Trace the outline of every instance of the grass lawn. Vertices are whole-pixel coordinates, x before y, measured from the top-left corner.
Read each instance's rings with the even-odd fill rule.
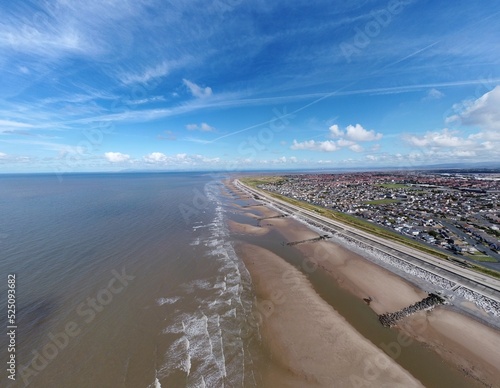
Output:
[[[240,178],[240,181],[245,184],[251,187],[256,188],[257,188],[257,185],[263,184],[267,184],[278,183],[283,180],[283,178],[279,176],[265,176],[263,177],[258,177],[256,178],[252,177]]]
[[[385,184],[379,184],[376,186],[381,187],[392,189],[410,188],[411,188],[410,186],[406,184],[392,183],[389,183]]]
[[[480,253],[478,254],[471,254],[465,255],[468,257],[474,260],[481,262],[492,262],[496,263],[498,261],[493,258],[487,255],[485,255]]]

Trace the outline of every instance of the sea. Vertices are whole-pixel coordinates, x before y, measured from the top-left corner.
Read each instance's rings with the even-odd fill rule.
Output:
[[[258,358],[258,329],[247,321],[252,304],[251,282],[247,271],[236,255],[224,221],[225,214],[230,210],[220,194],[223,176],[206,173],[110,173],[105,174],[25,175],[4,175],[0,177],[0,264],[3,323],[7,321],[7,275],[15,275],[15,331],[15,380],[8,379],[6,371],[1,372],[0,387],[195,387],[258,386],[255,369]],[[2,335],[0,342],[3,370],[9,358],[9,336]]]
[[[274,231],[264,236],[230,235],[227,220],[253,224],[257,221],[247,215],[255,209],[234,207],[251,204],[253,200],[243,199],[224,189],[225,174],[186,172],[180,173],[135,173],[0,175],[0,290],[2,333],[0,337],[0,352],[3,368],[0,374],[0,387],[81,388],[262,387],[273,360],[261,338],[253,306],[255,297],[249,274],[236,252],[238,240],[256,244],[272,251],[299,269],[303,258],[292,246],[283,254],[283,237]],[[381,327],[376,315],[365,303],[343,289],[320,271],[306,274],[317,293],[343,316],[358,331],[377,346],[398,342],[398,331]],[[477,385],[422,344],[415,342],[403,349],[396,361],[427,386],[471,387]]]

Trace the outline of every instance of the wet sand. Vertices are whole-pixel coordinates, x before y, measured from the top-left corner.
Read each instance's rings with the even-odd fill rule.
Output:
[[[412,304],[424,298],[427,294],[389,271],[368,261],[359,255],[339,245],[329,241],[321,241],[312,243],[304,243],[294,246],[302,252],[308,263],[306,264],[311,270],[318,267],[329,273],[337,282],[360,298],[370,299],[370,307],[378,314],[395,311]],[[274,219],[272,222],[284,236],[288,241],[298,241],[311,238],[318,237],[318,234],[312,231],[304,225],[294,220],[280,219],[277,223]]]
[[[390,386],[421,387],[420,383],[381,350],[367,340],[347,323],[343,317],[339,314],[316,293],[304,275],[277,255],[263,248],[240,242],[237,249],[251,275],[257,297],[256,306],[256,314],[261,320],[261,333],[273,363],[279,368],[269,368],[269,373],[264,378],[264,384],[269,387],[280,386],[354,386],[368,383],[372,386]]]
[[[445,359],[456,365],[467,374],[492,386],[500,386],[500,336],[498,331],[484,325],[476,320],[445,307],[439,307],[429,312],[423,311],[405,318],[400,322],[399,327],[406,333],[430,346]]]
[[[229,220],[228,223],[229,228],[232,233],[239,234],[250,234],[256,236],[263,235],[269,232],[269,229],[265,227],[260,227],[247,224],[244,224]]]

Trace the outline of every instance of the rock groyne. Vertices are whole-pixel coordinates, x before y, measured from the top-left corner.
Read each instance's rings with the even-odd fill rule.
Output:
[[[442,297],[436,294],[432,293],[429,296],[418,302],[402,309],[396,312],[383,314],[379,315],[379,320],[381,324],[387,327],[394,326],[397,322],[399,320],[403,318],[421,310],[431,309],[435,306],[444,303],[445,301]]]

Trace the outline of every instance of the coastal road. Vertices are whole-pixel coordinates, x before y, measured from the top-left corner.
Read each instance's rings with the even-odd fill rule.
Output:
[[[496,279],[480,273],[475,272],[467,268],[460,267],[452,262],[439,259],[423,252],[416,250],[402,244],[376,236],[340,222],[327,218],[316,213],[273,197],[262,191],[251,188],[245,185],[237,179],[234,182],[235,186],[251,195],[256,195],[272,204],[278,205],[283,208],[307,220],[318,222],[326,226],[333,227],[338,233],[342,233],[352,238],[358,237],[361,242],[370,244],[376,249],[384,252],[393,256],[398,253],[403,255],[395,256],[421,268],[488,297],[500,303],[500,281]],[[408,258],[412,258],[411,262]]]

